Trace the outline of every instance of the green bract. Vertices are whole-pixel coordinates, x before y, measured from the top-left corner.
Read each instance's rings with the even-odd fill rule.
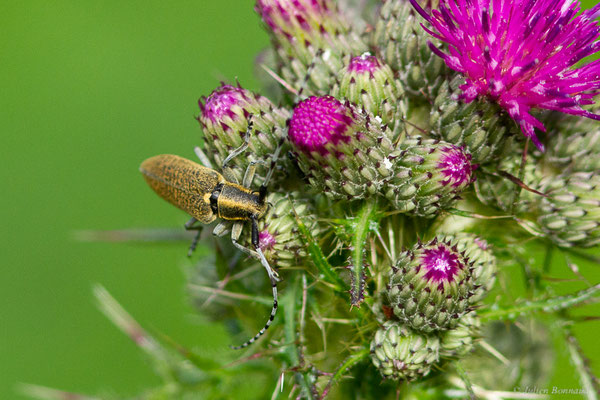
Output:
[[[600,175],[593,173],[580,172],[545,180],[542,184],[542,191],[548,196],[540,199],[540,214],[538,221],[542,228],[549,238],[560,246],[569,247],[575,246],[582,247],[590,247],[600,243]]]
[[[427,376],[430,372],[432,367],[439,359],[439,340],[436,336],[428,335],[414,331],[394,321],[388,321],[376,333],[370,345],[371,355],[371,360],[384,378],[410,381]]]
[[[472,300],[477,286],[474,275],[475,271],[474,261],[467,256],[465,251],[459,251],[458,246],[448,238],[441,236],[425,244],[418,243],[410,250],[401,253],[398,259],[390,269],[387,287],[387,296],[388,302],[397,318],[404,323],[416,330],[428,332],[451,329],[457,326],[459,319],[471,309]]]

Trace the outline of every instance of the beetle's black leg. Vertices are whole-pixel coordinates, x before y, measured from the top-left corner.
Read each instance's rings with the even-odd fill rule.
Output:
[[[191,257],[199,242],[203,227],[203,225],[194,225],[194,224],[199,221],[197,219],[192,217],[189,221],[186,222],[184,226],[186,230],[193,230],[197,231],[197,232],[193,239],[188,251],[188,257]]]
[[[261,336],[265,333],[272,323],[275,317],[278,307],[278,302],[276,281],[272,280],[273,304],[271,312],[269,318],[263,328],[252,338],[246,342],[238,346],[229,346],[235,350],[242,349],[248,346],[257,340]]]
[[[258,226],[255,218],[251,218],[252,228],[252,243],[261,262],[267,271],[271,282],[273,295],[273,306],[269,318],[262,329],[251,339],[239,346],[231,346],[232,349],[241,349],[250,345],[266,332],[274,320],[278,307],[277,282],[278,280],[276,272],[271,269],[259,245],[259,237]],[[232,232],[232,240],[236,247],[240,247],[246,251],[251,251],[241,246],[237,241],[241,233],[241,228],[242,224],[238,223],[234,225]]]

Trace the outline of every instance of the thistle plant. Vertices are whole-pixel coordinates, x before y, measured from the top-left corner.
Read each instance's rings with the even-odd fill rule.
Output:
[[[202,138],[196,151],[202,162],[266,201],[268,209],[255,220],[258,243],[248,228],[233,243],[228,237],[202,241],[187,271],[190,300],[202,314],[226,326],[232,345],[260,330],[272,299],[264,296],[277,284],[280,310],[268,331],[242,353],[227,349],[186,349],[172,341],[152,338],[101,287],[95,291],[102,310],[154,360],[165,384],[136,397],[146,399],[244,398],[373,399],[540,398],[538,393],[514,391],[516,387],[548,387],[556,352],[568,352],[584,395],[598,399],[599,382],[574,334],[576,325],[597,317],[600,285],[584,262],[600,263],[592,248],[600,243],[600,117],[591,105],[600,90],[600,61],[584,61],[600,49],[599,5],[581,12],[578,1],[510,0],[370,1],[359,3],[376,14],[329,0],[257,0],[255,8],[271,39],[275,63],[264,66],[283,92],[280,103],[236,85],[222,84],[199,102]],[[277,270],[280,282],[265,280],[258,251]],[[59,392],[28,386],[29,393],[42,398],[61,398]],[[214,193],[208,192],[197,200],[207,207]],[[246,170],[256,171],[257,182],[247,182]],[[219,232],[235,229],[225,217]],[[229,203],[226,207],[243,209],[244,203]]]

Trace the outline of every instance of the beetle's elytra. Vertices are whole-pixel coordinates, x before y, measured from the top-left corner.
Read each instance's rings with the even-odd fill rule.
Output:
[[[259,218],[266,212],[266,204],[264,198],[264,194],[225,180],[223,176],[216,171],[175,155],[158,155],[145,160],[139,168],[150,187],[161,197],[190,215],[200,222],[206,224],[213,222],[217,217],[231,221],[246,221]]]

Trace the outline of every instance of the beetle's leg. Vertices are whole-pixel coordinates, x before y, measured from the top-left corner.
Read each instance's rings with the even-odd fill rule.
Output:
[[[217,224],[213,230],[212,234],[218,237],[221,237],[228,233],[229,229],[229,223],[225,221],[222,221]]]
[[[255,249],[253,250],[243,246],[238,242],[240,236],[243,228],[243,222],[236,222],[233,224],[231,237],[234,245],[240,250],[259,259],[261,263],[266,270],[268,274],[270,279],[275,281],[279,281],[278,277],[278,273],[271,268],[258,243],[258,226],[255,219],[252,219],[252,242]]]
[[[271,178],[277,163],[278,158],[281,151],[283,147],[285,141],[285,137],[283,136],[282,136],[276,149],[271,158],[271,162],[267,174],[263,183],[264,184],[260,185],[266,188]]]
[[[213,169],[213,167],[208,157],[203,151],[200,147],[197,146],[193,148],[196,155],[200,161],[202,165],[206,167],[206,168]]]
[[[226,157],[222,164],[222,169],[225,170],[228,164],[231,160],[244,152],[248,148],[253,128],[253,122],[250,116],[248,119],[247,129],[244,136],[244,143],[236,149],[230,154]]]
[[[184,226],[186,230],[193,230],[197,231],[196,234],[193,239],[188,251],[188,257],[192,257],[191,256],[196,248],[199,241],[203,229],[203,225],[199,224],[200,225],[194,225],[194,224],[199,221],[195,218],[193,216],[191,219],[186,222]]]
[[[269,318],[262,329],[258,332],[255,336],[244,343],[238,346],[229,346],[235,350],[242,349],[248,346],[257,340],[261,336],[265,333],[272,323],[274,319],[277,312],[278,306],[278,302],[276,281],[272,280],[271,279],[273,298],[273,304],[271,312]]]
[[[278,307],[277,282],[278,280],[276,272],[271,269],[259,246],[258,237],[258,227],[255,219],[252,217],[252,241],[256,251],[252,251],[244,247],[237,242],[241,234],[243,223],[239,222],[234,223],[232,230],[232,243],[242,251],[258,256],[262,264],[266,269],[270,279],[272,287],[273,299],[273,306],[269,318],[262,329],[253,337],[246,342],[238,346],[231,346],[232,349],[241,349],[250,345],[266,332],[272,323],[276,314]]]
[[[253,179],[255,174],[256,168],[255,166],[256,162],[254,162],[249,164],[245,172],[242,185],[243,186],[248,188],[252,186]]]

